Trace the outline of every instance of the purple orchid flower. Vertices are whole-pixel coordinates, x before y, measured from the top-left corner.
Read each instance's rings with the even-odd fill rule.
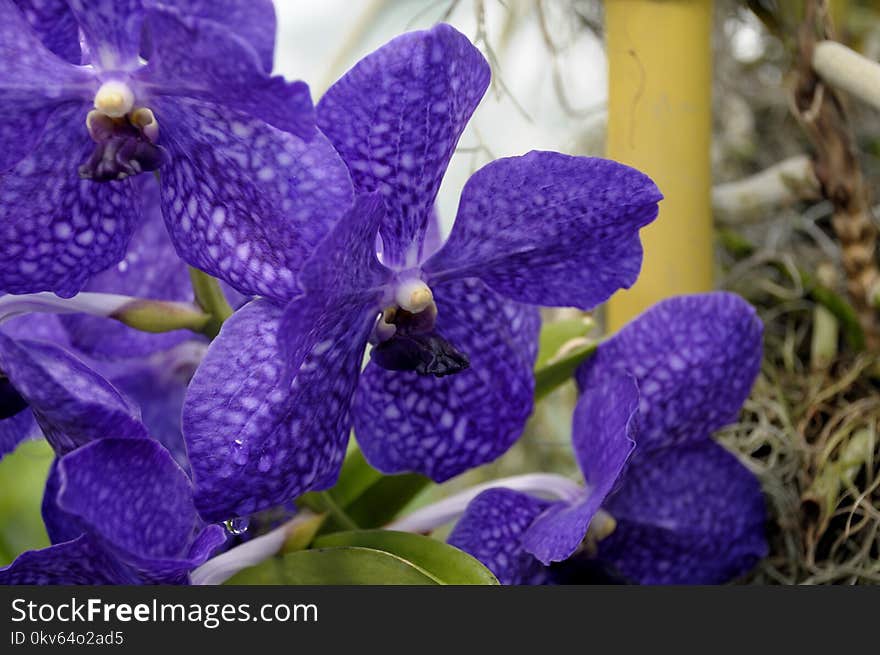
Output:
[[[22,441],[39,438],[43,436],[27,401],[15,388],[0,366],[0,458],[13,451]],[[15,318],[0,326],[0,339],[6,337],[15,339],[23,337],[62,344],[66,343],[67,335],[55,317],[46,317],[52,320],[33,320],[34,316],[24,316]]]
[[[147,432],[140,420],[138,408],[103,377],[66,349],[50,341],[10,337],[9,327],[0,332],[0,368],[3,378],[3,421],[11,420],[21,413],[32,415],[44,435],[57,454],[63,455],[94,440],[122,434],[138,438],[147,437]],[[55,339],[62,339],[63,332],[59,326],[53,329]],[[3,449],[8,453],[18,442],[13,440]],[[35,325],[34,319],[21,322],[22,327]],[[17,435],[19,440],[28,435],[22,432]]]
[[[307,85],[269,76],[275,19],[269,0],[243,3],[184,0],[173,5],[155,0],[68,0],[66,8],[54,2],[0,0],[0,104],[6,117],[0,133],[0,290],[13,294],[48,290],[70,297],[91,277],[121,260],[141,218],[133,176],[152,169],[161,171],[161,209],[177,253],[188,263],[225,280],[244,293],[288,300],[296,291],[296,275],[305,258],[350,203],[351,189],[347,170],[327,140],[318,132]],[[83,46],[74,53],[71,34],[82,34]]]
[[[552,501],[507,488],[493,488],[476,495],[449,537],[449,542],[480,559],[507,585],[563,580],[585,562],[627,580],[650,584],[705,584],[726,582],[748,571],[768,551],[764,535],[765,507],[758,480],[731,454],[711,439],[712,432],[735,420],[760,368],[762,327],[752,308],[738,297],[725,292],[670,299],[650,309],[601,346],[576,374],[582,392],[573,417],[573,443],[586,485],[564,490]]]
[[[72,345],[68,331],[60,323],[66,317],[47,314],[25,314],[0,326],[0,457],[12,451],[22,440],[46,436],[57,453],[63,453],[95,439],[114,436],[114,425],[142,423],[145,430],[134,428],[135,433],[148,433],[164,445],[184,470],[190,470],[180,427],[180,416],[186,387],[208,348],[203,339],[195,335],[168,346],[165,334],[121,333],[113,320],[94,320],[92,339],[88,343],[102,344],[97,358]]]
[[[94,584],[185,583],[189,574],[226,540],[222,527],[204,525],[195,512],[179,420],[185,386],[200,359],[205,345],[189,342],[144,358],[96,362],[103,375],[74,355],[70,346],[63,347],[67,334],[53,315],[29,315],[9,321],[0,332],[0,366],[4,383],[0,398],[5,417],[0,423],[4,454],[32,433],[35,422],[58,456],[51,468],[43,500],[43,516],[53,547],[24,553],[0,573],[0,584]],[[21,338],[22,333],[42,337],[40,341]]]
[[[142,219],[135,229],[124,258],[117,264],[91,278],[83,287],[82,291],[120,294],[137,298],[171,301],[193,302],[194,296],[187,266],[177,255],[162,219],[159,197],[159,183],[150,176],[141,176],[133,182],[139,187]],[[70,345],[77,351],[94,358],[109,360],[145,357],[198,337],[188,330],[178,330],[162,334],[145,333],[104,317],[81,314],[69,314],[58,317],[69,335]]]
[[[5,343],[10,358],[33,341],[47,342],[61,368],[80,366],[90,378],[90,384],[101,386],[108,384],[120,392],[128,408],[169,451],[185,471],[189,469],[180,427],[180,416],[185,390],[207,347],[207,339],[185,330],[155,334],[138,331],[106,317],[82,313],[23,313],[0,326],[0,332],[13,340]],[[93,277],[85,287],[89,292],[120,294],[128,297],[191,302],[193,295],[187,267],[177,256],[162,222],[157,181],[144,176],[136,181],[142,188],[144,221],[136,230],[125,258],[120,264]],[[0,456],[10,451],[23,439],[42,436],[27,399],[18,393],[0,367]],[[0,310],[0,323],[4,314],[33,311],[53,311],[72,312],[88,309],[77,299],[59,301],[26,296],[8,296],[16,307]],[[52,408],[61,401],[46,393],[58,387],[42,387],[39,382],[41,374],[53,379],[53,370],[48,368],[33,370],[28,387],[32,404]],[[84,385],[85,394],[71,394],[69,407],[78,412],[88,398],[88,385]],[[227,287],[225,292],[238,304],[245,302]],[[88,432],[80,442],[105,435]]]
[[[287,501],[305,491],[330,487],[337,478],[352,423],[362,450],[372,465],[385,472],[417,471],[439,481],[500,456],[517,439],[532,408],[539,305],[572,305],[589,309],[635,281],[642,261],[638,230],[655,218],[660,194],[651,180],[634,169],[606,160],[539,152],[492,162],[473,175],[464,189],[452,233],[438,251],[427,238],[436,192],[460,135],[487,87],[490,74],[486,60],[465,37],[446,24],[401,36],[362,60],[329,90],[318,106],[319,125],[346,160],[359,195],[353,207],[318,247],[300,273],[302,291],[286,308],[265,300],[253,301],[227,321],[189,387],[182,423],[192,464],[198,510],[209,520],[240,516]],[[374,343],[369,365],[360,374],[366,343]]]
[[[22,553],[10,566],[0,569],[0,584],[173,584],[186,583],[192,570],[204,562],[225,540],[225,532],[219,525],[203,525],[194,507],[190,480],[160,443],[148,438],[108,438],[91,442],[57,460],[50,475],[44,507],[44,518],[54,545],[44,549]]]
[[[151,177],[142,176],[134,182],[140,186],[143,219],[134,232],[124,259],[116,265],[92,277],[82,289],[87,292],[116,294],[141,299],[193,303],[195,298],[187,265],[178,257],[163,223],[160,207],[158,182]],[[135,359],[166,351],[179,344],[195,342],[208,344],[205,338],[184,329],[163,333],[145,333],[108,318],[84,313],[68,313],[58,317],[67,332],[70,347],[91,359],[110,361]],[[222,281],[220,285],[227,299],[235,309],[250,300]]]
[[[185,389],[204,354],[207,345],[195,340],[180,343],[169,349],[141,357],[96,360],[88,357],[68,344],[66,333],[54,315],[31,314],[13,320],[0,329],[0,457],[11,451],[22,441],[29,438],[45,437],[59,456],[97,439],[119,436],[118,432],[139,437],[151,436],[161,442],[185,471],[189,466],[180,429],[180,416]],[[113,336],[115,326],[108,322],[109,334]]]
[[[82,55],[79,37],[79,26],[66,0],[13,0],[27,22],[47,48],[63,60],[76,64],[80,63]]]
[[[266,72],[270,72],[273,66],[276,26],[274,3],[270,0],[255,0],[245,3],[235,0],[175,0],[174,6],[185,15],[216,23],[245,41],[258,52],[262,64]],[[48,49],[63,59],[75,64],[81,63],[83,55],[79,35],[79,24],[67,0],[13,0],[25,19]],[[141,54],[147,56],[151,49],[149,31],[141,35]]]

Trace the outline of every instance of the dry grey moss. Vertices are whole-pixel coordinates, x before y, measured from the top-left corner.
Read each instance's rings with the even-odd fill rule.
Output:
[[[768,502],[770,555],[745,581],[766,584],[843,584],[880,582],[880,388],[877,377],[880,356],[842,352],[828,368],[811,368],[809,360],[813,305],[800,297],[773,302],[760,290],[752,300],[760,307],[766,326],[765,359],[761,374],[744,409],[740,422],[723,430],[719,437],[760,479]],[[752,292],[774,276],[774,272],[757,266]],[[747,293],[748,277],[738,287]]]

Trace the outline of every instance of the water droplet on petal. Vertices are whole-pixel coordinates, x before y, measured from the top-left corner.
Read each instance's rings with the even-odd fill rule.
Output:
[[[231,456],[234,463],[240,466],[245,465],[248,461],[249,448],[244,443],[242,439],[238,438],[233,441],[231,452]]]
[[[232,535],[240,535],[246,532],[249,526],[249,519],[245,517],[237,518],[228,520],[224,523],[226,531]]]

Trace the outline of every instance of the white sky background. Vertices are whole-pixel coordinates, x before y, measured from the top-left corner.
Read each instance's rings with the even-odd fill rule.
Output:
[[[545,16],[558,50],[557,62],[570,107],[579,110],[577,116],[566,112],[554,87],[554,56],[546,44],[533,0],[485,0],[487,37],[501,64],[492,74],[501,78],[517,102],[502,93],[499,97],[491,86],[462,138],[440,192],[437,203],[447,231],[454,217],[461,188],[472,172],[494,158],[523,154],[532,149],[557,150],[573,154],[601,154],[602,136],[596,129],[606,100],[606,64],[600,41],[580,24],[572,9],[575,0],[544,0]],[[428,28],[442,17],[451,3],[447,0],[275,0],[279,23],[275,72],[291,79],[303,79],[310,85],[315,102],[328,86],[359,59],[404,31]],[[477,35],[475,0],[460,0],[448,21],[474,41]],[[482,145],[489,151],[468,152]],[[526,118],[515,104],[521,105],[530,118]]]

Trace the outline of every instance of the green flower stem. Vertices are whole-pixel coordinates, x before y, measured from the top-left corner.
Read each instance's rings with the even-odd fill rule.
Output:
[[[296,518],[289,523],[290,528],[287,533],[287,537],[279,552],[281,554],[290,552],[294,552],[305,549],[310,545],[327,518],[326,514],[313,514],[307,510],[303,510],[298,514]]]
[[[598,342],[585,341],[577,345],[569,352],[550,361],[535,371],[535,402],[541,400],[554,390],[570,380],[579,366],[597,350]]]
[[[0,323],[20,315],[32,313],[73,314],[83,314],[114,319],[138,330],[154,333],[167,332],[184,328],[202,334],[213,317],[192,303],[145,299],[116,294],[82,292],[70,298],[61,298],[49,292],[32,294],[14,295],[10,294],[0,297]]]
[[[360,528],[355,522],[335,501],[329,492],[325,491],[318,494],[323,502],[325,510],[339,525],[349,530],[356,530]]]
[[[327,514],[336,524],[346,530],[358,530],[360,527],[345,511],[336,501],[330,492],[325,491],[321,492],[311,492],[304,494],[297,499],[297,504],[301,506],[305,507],[314,512]]]
[[[224,321],[231,316],[233,312],[220,287],[218,280],[195,268],[189,267],[191,281],[197,304],[209,315],[209,319],[201,332],[212,338],[216,337]]]
[[[204,312],[198,307],[189,303],[146,300],[134,300],[108,316],[140,331],[152,333],[162,333],[182,329],[186,329],[199,333],[203,333],[212,320],[212,316]]]

